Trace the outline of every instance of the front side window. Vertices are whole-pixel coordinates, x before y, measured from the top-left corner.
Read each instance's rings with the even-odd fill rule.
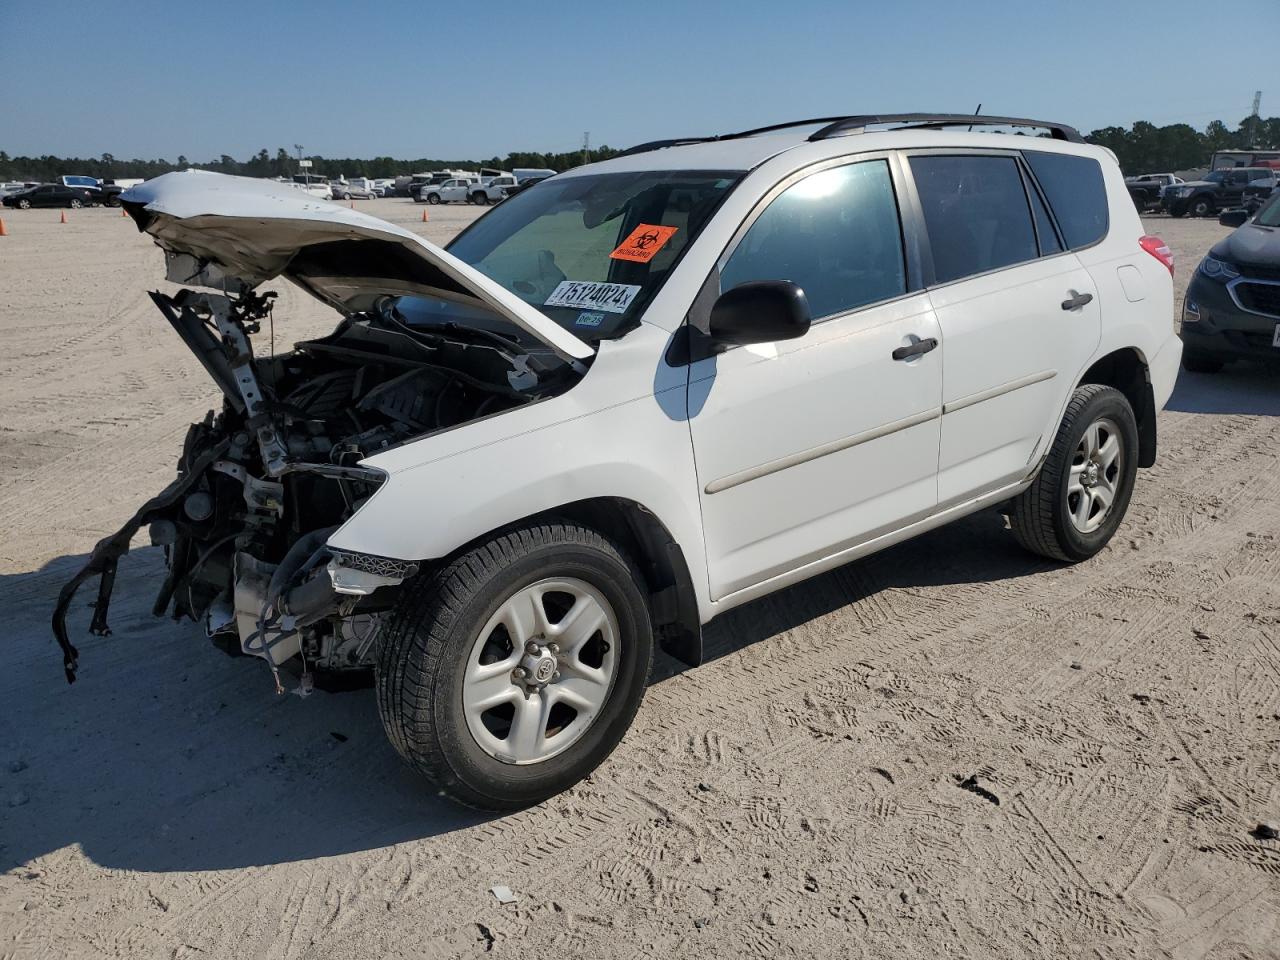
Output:
[[[934,265],[935,281],[940,284],[1038,258],[1038,248],[1030,210],[1016,158],[1009,156],[942,156],[925,155],[910,157],[910,165],[920,199]]]
[[[631,330],[682,256],[741,177],[741,172],[694,170],[599,174],[550,179],[503,202],[458,236],[447,249],[581,338],[592,340],[613,339]]]
[[[784,280],[795,282],[805,291],[814,320],[901,295],[907,290],[900,220],[889,168],[884,159],[831,168],[805,177],[779,194],[752,224],[721,270],[720,287],[722,292],[749,281]]]

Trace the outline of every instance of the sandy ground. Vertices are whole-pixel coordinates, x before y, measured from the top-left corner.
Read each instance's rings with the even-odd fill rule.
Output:
[[[1280,386],[1260,368],[1182,378],[1160,425],[1160,463],[1142,474],[1128,519],[1110,549],[1083,566],[1064,567],[1020,553],[995,514],[985,513],[735,612],[709,628],[716,659],[693,671],[662,660],[635,726],[614,757],[587,782],[535,810],[487,820],[434,798],[386,745],[370,692],[278,698],[260,664],[221,656],[194,626],[149,618],[161,559],[148,547],[123,562],[109,639],[87,638],[83,604],[76,611],[82,680],[68,689],[47,626],[56,591],[90,546],[168,480],[184,428],[213,402],[214,390],[144,295],[161,277],[160,254],[115,210],[88,210],[59,225],[57,211],[5,211],[10,236],[0,239],[0,582],[6,656],[0,686],[0,958],[209,958],[772,956],[1280,958],[1280,843],[1250,836],[1256,823],[1280,819]],[[477,211],[434,207],[429,225],[407,200],[357,204],[444,241]],[[1215,223],[1152,220],[1180,256],[1179,286],[1222,229]],[[332,320],[303,294],[282,287],[276,345],[326,330]],[[519,900],[501,907],[488,889],[507,884]]]

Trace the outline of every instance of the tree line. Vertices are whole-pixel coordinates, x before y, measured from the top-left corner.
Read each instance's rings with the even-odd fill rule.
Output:
[[[1090,132],[1087,141],[1112,149],[1126,173],[1182,171],[1206,167],[1215,150],[1258,148],[1280,148],[1280,116],[1253,121],[1246,117],[1233,129],[1219,119],[1211,122],[1201,131],[1182,123],[1158,127],[1142,120],[1129,127],[1109,126]],[[180,154],[173,162],[163,159],[118,159],[107,152],[96,158],[64,158],[48,155],[36,157],[11,156],[0,149],[0,181],[17,180],[49,181],[63,175],[78,174],[104,179],[147,178],[189,167],[252,177],[282,177],[298,173],[298,160],[281,147],[272,155],[265,148],[243,162],[225,154],[213,160],[193,161]],[[544,168],[562,171],[584,163],[609,159],[621,151],[603,146],[593,149],[554,153],[520,151],[483,160],[462,159],[328,158],[310,155],[312,173],[332,178],[340,175],[388,178],[444,168],[476,169],[481,166],[508,170],[519,167]]]
[[[0,149],[0,181],[50,181],[64,175],[85,175],[105,180],[142,178],[147,179],[172,171],[193,168],[251,177],[289,177],[299,172],[298,159],[281,147],[272,156],[265,148],[243,162],[225,154],[213,160],[191,160],[180,154],[173,162],[166,159],[120,159],[106,152],[99,157],[12,156]],[[312,162],[310,173],[330,177],[342,175],[387,178],[447,168],[477,169],[481,166],[507,170],[515,168],[549,168],[559,172],[584,163],[609,159],[621,152],[607,146],[563,153],[513,152],[505,156],[486,159],[437,159],[425,158],[402,160],[384,156],[370,159],[346,158],[304,157]]]

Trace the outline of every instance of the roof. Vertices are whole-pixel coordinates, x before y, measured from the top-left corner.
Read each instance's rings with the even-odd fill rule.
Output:
[[[748,171],[783,153],[794,152],[798,163],[807,163],[826,157],[906,148],[945,147],[1020,150],[1031,149],[1099,156],[1107,154],[1106,149],[1080,141],[1005,133],[970,132],[958,127],[905,127],[844,134],[814,140],[811,135],[824,125],[816,121],[809,125],[756,135],[736,136],[706,141],[685,142],[675,141],[669,146],[652,146],[607,160],[576,168],[559,175],[557,179],[583,175],[670,170]]]

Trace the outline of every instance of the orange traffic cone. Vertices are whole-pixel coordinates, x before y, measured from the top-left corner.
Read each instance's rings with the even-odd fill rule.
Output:
[[[6,227],[2,218],[0,218],[0,238],[8,235]]]
[[[349,200],[349,205],[351,209],[354,209],[354,200]]]
[[[422,222],[424,223],[428,222],[428,214],[426,209],[424,209],[422,215]]]
[[[67,224],[67,218],[65,210],[61,214],[60,222],[63,224]]]
[[[128,214],[126,210],[122,208],[121,215],[122,218],[127,218]]]

